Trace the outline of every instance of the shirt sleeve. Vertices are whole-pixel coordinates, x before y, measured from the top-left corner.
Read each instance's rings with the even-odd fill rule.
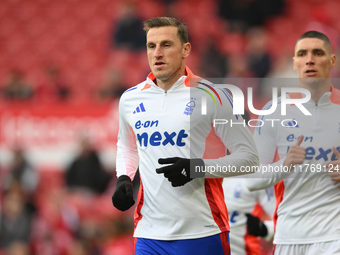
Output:
[[[128,123],[126,119],[126,115],[124,105],[124,100],[125,98],[123,94],[120,100],[119,105],[119,127],[117,147],[116,167],[117,177],[124,175],[128,175],[132,179],[133,179],[137,170],[139,163],[139,159],[135,135],[132,128]]]
[[[275,155],[277,151],[277,125],[273,125],[273,119],[278,119],[272,116],[269,119],[265,116],[260,116],[258,120],[257,126],[264,124],[260,127],[257,127],[254,133],[253,137],[257,148],[259,153],[259,157],[260,163],[259,167],[256,173],[251,176],[253,177],[246,180],[246,187],[251,191],[262,189],[266,189],[273,186],[293,173],[283,168],[283,165],[285,158],[280,159],[275,163]],[[271,106],[269,102],[264,108],[265,109]],[[278,169],[278,171],[272,171],[272,169]]]
[[[222,104],[215,106],[215,110],[212,116],[211,122],[215,133],[224,145],[231,153],[230,155],[226,155],[217,159],[204,159],[205,169],[218,166],[224,167],[224,170],[216,171],[206,171],[205,178],[221,178],[246,174],[254,172],[254,168],[251,166],[257,166],[259,163],[257,150],[252,136],[247,125],[241,116],[233,114],[232,100],[230,94],[228,94],[226,90],[219,89],[219,93],[221,97]]]
[[[267,215],[270,216],[271,220],[267,220],[263,222],[267,228],[267,235],[263,238],[268,241],[272,239],[274,235],[274,223],[272,219],[274,214],[276,205],[276,201],[273,187],[272,187],[265,190],[256,191],[254,192],[258,192],[259,197],[258,198],[259,203]]]

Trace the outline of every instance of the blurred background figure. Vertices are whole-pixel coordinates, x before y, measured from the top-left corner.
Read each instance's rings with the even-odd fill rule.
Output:
[[[269,72],[271,68],[272,62],[271,57],[267,49],[267,36],[265,30],[260,27],[254,27],[249,29],[247,33],[247,46],[246,51],[250,69],[251,69],[253,74],[258,78],[262,78],[266,77]]]
[[[19,242],[13,242],[7,249],[5,255],[31,255],[30,248],[29,250],[29,245],[26,243],[18,241]]]
[[[244,255],[248,254],[255,255],[259,255],[266,254],[271,251],[272,245],[272,241],[274,234],[274,223],[272,219],[275,210],[276,200],[273,188],[251,192],[247,188],[245,182],[247,178],[252,178],[250,175],[249,177],[237,178],[223,178],[223,188],[226,204],[228,209],[230,228],[230,238],[231,254],[236,255]],[[250,119],[249,110],[246,110],[243,117],[247,124]]]
[[[101,235],[100,230],[98,226],[99,224],[96,222],[89,220],[85,220],[80,226],[76,234],[76,241],[73,246],[71,250],[70,255],[84,255],[82,254],[91,255],[102,255],[103,253],[101,252],[100,245],[100,241]]]
[[[293,69],[291,62],[292,62],[292,58],[291,55],[287,52],[281,52],[277,57],[275,62],[271,67],[271,71],[268,73],[267,78],[298,78],[297,74],[296,73]]]
[[[9,248],[12,244],[16,242],[20,242],[26,245],[29,245],[31,229],[32,218],[32,214],[26,209],[25,195],[22,189],[18,185],[4,192],[3,203],[0,226],[0,249],[4,250]]]
[[[5,192],[14,189],[21,189],[25,198],[26,208],[32,212],[36,211],[35,210],[35,194],[39,181],[39,176],[38,172],[34,170],[32,166],[27,160],[22,149],[18,147],[13,150],[12,155],[12,159],[9,166],[9,170],[5,177],[3,181],[3,188]]]
[[[108,218],[101,224],[102,242],[102,251],[103,255],[108,255],[112,254],[119,255],[134,255],[134,248],[133,241],[131,237],[131,231],[133,231],[133,226],[130,219],[122,218]]]
[[[252,86],[253,90],[253,94],[256,94],[258,90],[258,79],[255,79],[252,71],[249,66],[249,62],[247,61],[247,57],[244,53],[240,55],[233,55],[229,57],[228,66],[229,66],[227,75],[223,81],[227,84],[232,84],[236,86],[241,89],[244,94],[247,94],[247,88]]]
[[[211,40],[208,41],[207,46],[204,51],[201,58],[200,63],[200,74],[202,77],[211,78],[218,78],[223,77],[226,75],[227,71],[227,57],[219,51],[218,46],[215,41],[211,39]]]
[[[123,78],[121,73],[118,69],[112,68],[108,68],[104,73],[101,84],[100,83],[99,87],[96,92],[95,95],[98,99],[106,101],[109,100],[118,99],[121,95],[127,88],[127,85],[124,84]]]
[[[219,0],[219,12],[220,16],[224,18],[230,22],[230,26],[231,30],[238,31],[246,32],[248,28],[255,26],[263,25],[266,20],[272,16],[277,15],[281,13],[283,9],[285,1],[283,0]]]
[[[259,27],[253,27],[248,30],[246,35],[247,39],[247,43],[246,52],[247,57],[248,65],[251,71],[255,78],[261,78],[258,85],[257,90],[253,91],[254,95],[263,93],[264,91],[262,84],[263,82],[262,78],[267,77],[272,67],[272,61],[271,56],[268,50],[267,43],[267,36],[266,32],[263,28]]]
[[[64,190],[54,190],[42,195],[38,207],[38,214],[33,223],[30,239],[33,254],[56,255],[67,255],[67,253],[70,249],[74,241],[74,236],[79,224],[79,220],[77,212],[74,206],[71,205]]]
[[[87,135],[82,135],[79,139],[79,153],[67,169],[65,175],[66,184],[68,188],[72,191],[78,191],[87,192],[95,194],[99,194],[105,192],[107,186],[111,180],[112,175],[106,172],[103,168],[98,155],[91,142]]]
[[[52,65],[50,65],[46,67],[46,72],[44,73],[44,77],[43,79],[38,85],[35,91],[35,95],[38,100],[48,102],[63,101],[67,99],[71,96],[71,92],[70,91],[69,86],[64,80],[62,77],[60,68],[57,68],[59,67]]]
[[[23,72],[19,70],[13,69],[8,75],[7,79],[2,87],[2,96],[7,99],[20,100],[28,99],[32,98],[34,92],[31,86],[26,80]]]
[[[229,57],[228,68],[227,78],[254,78],[254,75],[252,71],[249,66],[249,64],[247,60],[247,56],[244,54],[240,54],[242,55],[233,55]]]
[[[145,35],[143,29],[143,21],[138,16],[135,9],[136,8],[134,2],[130,1],[126,1],[128,2],[124,2],[123,8],[121,10],[121,16],[118,21],[113,24],[114,28],[114,32],[112,34],[112,47],[118,49],[126,49],[136,51],[143,50],[146,46],[146,42]]]
[[[262,255],[263,250],[259,236],[265,240],[272,246],[272,239],[274,235],[274,224],[272,220],[272,216],[275,210],[276,201],[273,188],[254,192],[250,192],[244,184],[244,178],[225,178],[223,181],[223,188],[225,196],[225,201],[228,209],[230,226],[230,232],[231,254],[238,255],[243,255],[247,254],[246,251],[251,252],[250,254],[258,255]]]

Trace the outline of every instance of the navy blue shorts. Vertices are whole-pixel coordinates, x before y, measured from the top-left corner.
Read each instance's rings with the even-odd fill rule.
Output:
[[[230,255],[230,249],[229,232],[225,232],[220,234],[202,238],[181,240],[169,241],[156,240],[152,239],[138,238],[135,245],[135,255]]]

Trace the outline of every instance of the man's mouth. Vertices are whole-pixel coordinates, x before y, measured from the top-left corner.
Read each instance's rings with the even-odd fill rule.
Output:
[[[161,61],[156,61],[154,65],[157,67],[163,66],[165,63]]]
[[[308,76],[314,76],[317,72],[317,71],[313,69],[309,69],[305,71],[305,74]]]

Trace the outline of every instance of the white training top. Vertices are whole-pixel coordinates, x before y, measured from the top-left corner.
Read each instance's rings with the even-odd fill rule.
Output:
[[[180,187],[172,187],[170,182],[161,174],[156,174],[156,169],[162,167],[158,162],[159,158],[175,157],[192,158],[211,158],[204,160],[206,167],[232,165],[239,170],[242,165],[249,166],[258,164],[257,152],[249,128],[238,125],[231,129],[228,125],[217,125],[213,129],[212,124],[214,119],[231,119],[235,121],[241,117],[232,115],[232,102],[229,94],[219,89],[214,89],[211,85],[195,83],[197,88],[190,87],[190,79],[195,77],[187,67],[185,76],[183,76],[166,92],[154,83],[155,78],[152,73],[148,76],[147,80],[128,90],[122,95],[119,105],[119,130],[117,148],[117,176],[128,175],[132,180],[139,165],[141,184],[135,214],[135,229],[134,236],[162,240],[173,240],[199,238],[218,234],[222,232],[229,231],[228,216],[224,200],[222,186],[222,178],[215,177],[225,177],[240,174],[236,173],[222,172],[206,173],[205,178],[197,178]],[[207,111],[206,115],[201,115],[201,96],[207,97]],[[226,145],[233,154],[226,156]],[[220,142],[216,143],[209,142],[209,139]]]
[[[265,212],[268,216],[272,217],[275,210],[275,201],[274,190],[272,187],[265,190],[261,190],[250,192],[246,187],[244,178],[225,178],[223,182],[223,187],[226,203],[228,208],[230,229],[230,240],[231,252],[233,255],[262,254],[261,245],[258,237],[249,235],[247,231],[247,219],[246,214],[248,213],[260,218],[262,213]],[[268,233],[265,239],[269,241],[274,236],[274,225],[272,219],[264,222],[267,228]]]
[[[275,191],[277,202],[277,209],[274,219],[276,223],[276,231],[274,239],[274,244],[305,244],[331,241],[340,239],[340,183],[331,180],[324,166],[326,162],[337,160],[331,148],[335,146],[340,152],[340,92],[332,87],[332,91],[324,94],[317,103],[312,100],[302,105],[313,115],[308,116],[303,114],[295,105],[287,105],[287,115],[282,117],[279,111],[265,117],[261,117],[265,124],[255,130],[254,137],[259,153],[261,165],[271,164],[274,169],[274,174],[267,173],[258,179],[248,178],[247,185],[250,190],[265,188],[275,185]],[[296,166],[293,172],[284,172],[282,168],[289,146],[295,145],[300,135],[304,135],[304,139],[300,146],[305,147],[306,155],[303,164]],[[279,119],[272,128],[270,119]],[[271,102],[263,108],[270,108]],[[264,168],[255,174],[260,175]],[[301,94],[294,95],[302,98]]]

